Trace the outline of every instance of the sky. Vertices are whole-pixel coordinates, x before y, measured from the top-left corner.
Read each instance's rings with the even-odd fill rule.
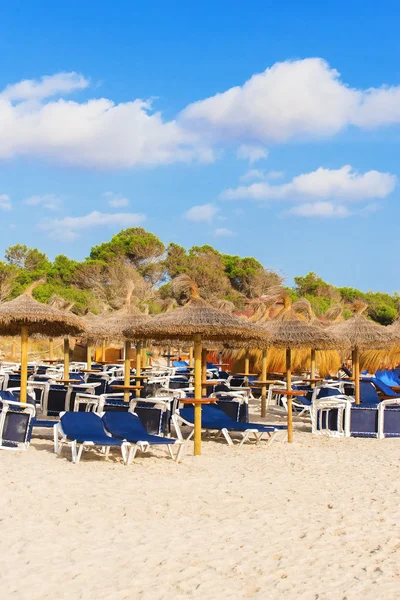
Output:
[[[398,247],[400,228],[399,144],[400,136],[400,75],[398,26],[400,7],[396,1],[369,2],[354,0],[325,3],[310,1],[225,0],[133,2],[129,0],[57,3],[40,0],[16,0],[0,4],[0,217],[1,221],[0,256],[10,244],[22,243],[41,249],[52,259],[59,253],[81,260],[88,256],[92,246],[108,240],[122,228],[141,226],[159,236],[165,244],[171,241],[186,246],[209,244],[226,253],[255,257],[267,267],[278,270],[291,285],[294,276],[313,271],[333,285],[388,292],[400,291]]]

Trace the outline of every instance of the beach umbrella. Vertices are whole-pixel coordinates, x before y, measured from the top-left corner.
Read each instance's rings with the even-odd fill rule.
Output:
[[[110,332],[107,326],[107,317],[111,314],[107,312],[104,312],[96,316],[92,313],[87,313],[84,318],[87,329],[87,333],[84,338],[87,344],[87,369],[91,371],[92,365],[92,348],[100,345],[105,344],[106,340],[110,338]]]
[[[311,324],[301,319],[293,309],[289,299],[285,298],[285,308],[276,318],[271,321],[258,325],[259,329],[265,331],[269,336],[268,343],[277,348],[284,349],[286,354],[286,383],[287,391],[291,391],[292,354],[292,350],[297,349],[331,349],[340,346],[340,342],[335,335],[317,326]],[[288,442],[291,443],[293,439],[292,404],[291,396],[289,394],[288,399]]]
[[[378,324],[370,320],[359,312],[349,319],[331,326],[326,329],[331,331],[344,340],[352,351],[353,361],[353,375],[355,387],[355,400],[356,404],[360,404],[360,352],[373,348],[377,350],[388,349],[392,348],[398,342],[398,338],[393,330]]]
[[[140,377],[141,371],[141,347],[142,337],[137,338],[135,334],[137,327],[151,320],[151,317],[143,313],[135,306],[131,302],[131,292],[124,306],[120,309],[112,313],[104,319],[105,326],[107,331],[108,340],[124,344],[124,386],[128,387],[130,383],[130,351],[132,342],[136,342],[136,375]],[[124,390],[124,397],[125,401],[129,401],[129,390]],[[136,396],[140,397],[140,390],[136,390]],[[129,328],[129,335],[125,335],[125,330]]]
[[[21,383],[20,402],[26,402],[27,388],[28,344],[28,336],[35,334],[51,337],[77,336],[86,331],[85,324],[77,317],[71,313],[61,311],[48,305],[40,303],[32,298],[32,290],[43,282],[39,281],[33,284],[22,294],[13,300],[0,304],[0,335],[21,335]]]
[[[184,275],[178,277],[180,290],[185,292],[190,298],[185,305],[154,317],[149,321],[136,329],[129,327],[125,330],[125,334],[128,338],[132,335],[140,336],[144,339],[165,340],[187,342],[194,341],[194,376],[195,400],[201,401],[202,383],[202,339],[210,342],[230,340],[242,341],[246,339],[265,339],[265,334],[258,332],[256,328],[237,317],[226,313],[212,306],[200,297],[196,284],[188,277]],[[201,404],[195,402],[194,415],[194,455],[201,455]]]

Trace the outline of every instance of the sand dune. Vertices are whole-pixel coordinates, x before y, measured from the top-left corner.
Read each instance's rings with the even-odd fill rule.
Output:
[[[109,460],[87,452],[78,466],[71,464],[68,450],[56,458],[50,440],[35,440],[27,453],[1,453],[0,509],[2,548],[0,560],[2,598],[34,600],[87,600],[221,598],[352,600],[375,598],[394,599],[400,597],[400,469],[398,440],[349,439],[345,440],[312,439],[310,432],[296,432],[294,445],[279,440],[269,448],[263,446],[229,447],[221,443],[204,441],[202,458],[194,458],[189,447],[182,464],[176,465],[161,451],[137,459],[131,467],[124,467],[116,453]]]

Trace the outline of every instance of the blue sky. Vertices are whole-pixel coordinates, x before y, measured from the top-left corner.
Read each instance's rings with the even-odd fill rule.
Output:
[[[157,234],[164,242],[174,241],[187,247],[208,242],[226,253],[256,256],[265,266],[277,268],[291,284],[292,277],[313,270],[332,284],[392,292],[400,290],[397,244],[400,228],[399,188],[400,80],[398,23],[400,9],[394,0],[375,3],[337,1],[327,7],[319,2],[220,1],[139,3],[130,1],[47,3],[15,0],[0,7],[0,214],[2,220],[1,253],[9,244],[22,243],[41,248],[52,258],[60,252],[80,260],[88,255],[91,246],[106,240],[122,228],[139,224]]]

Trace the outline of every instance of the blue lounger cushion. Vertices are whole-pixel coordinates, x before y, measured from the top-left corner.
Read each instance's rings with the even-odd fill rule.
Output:
[[[279,429],[286,430],[287,426],[275,425],[270,425],[246,422],[236,422],[225,414],[221,409],[214,405],[204,405],[202,409],[202,428],[217,430],[226,429],[233,432],[244,432],[250,429],[255,429],[260,432],[272,432]],[[194,423],[194,408],[190,406],[180,410],[180,416],[185,420],[191,423]]]
[[[168,445],[173,444],[177,441],[172,438],[166,438],[147,433],[141,422],[139,417],[135,414],[127,412],[128,413],[116,412],[106,412],[102,418],[103,423],[107,431],[120,440],[125,440],[131,443],[143,442],[147,442],[152,445]]]
[[[108,436],[104,428],[102,420],[99,416],[94,413],[88,412],[67,412],[61,416],[60,422],[62,429],[67,439],[80,443],[87,442],[91,442],[96,445],[105,446],[121,446],[122,440]]]

